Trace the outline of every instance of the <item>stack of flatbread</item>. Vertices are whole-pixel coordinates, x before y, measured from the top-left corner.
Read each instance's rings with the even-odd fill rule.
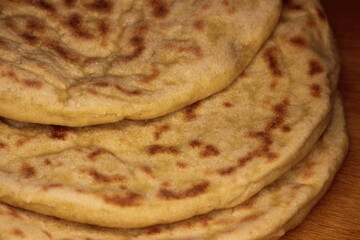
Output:
[[[328,188],[347,151],[347,140],[342,103],[336,89],[339,72],[339,60],[326,16],[318,0],[12,0],[0,0],[0,240],[223,240],[278,239],[302,221]]]

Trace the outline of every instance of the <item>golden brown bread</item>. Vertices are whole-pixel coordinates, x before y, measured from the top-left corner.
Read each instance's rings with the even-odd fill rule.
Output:
[[[104,0],[61,1],[47,0],[5,0],[0,3],[0,115],[19,121],[70,126],[85,126],[94,124],[115,122],[124,118],[137,119],[145,119],[158,117],[174,111],[221,90],[230,84],[250,61],[270,34],[278,20],[281,4],[281,0],[236,0],[230,1],[200,0],[177,1],[171,0],[128,0],[124,1]]]
[[[341,164],[348,147],[344,118],[341,103],[337,98],[331,123],[322,137],[308,156],[278,180],[267,187],[246,202],[231,209],[219,210],[200,216],[194,217],[184,221],[163,225],[153,226],[145,228],[128,230],[124,229],[104,228],[88,225],[73,223],[15,208],[4,204],[0,204],[0,240],[22,239],[27,240],[61,240],[65,239],[80,240],[190,240],[274,240],[279,238],[287,231],[301,222],[315,204],[328,188],[334,175]]]

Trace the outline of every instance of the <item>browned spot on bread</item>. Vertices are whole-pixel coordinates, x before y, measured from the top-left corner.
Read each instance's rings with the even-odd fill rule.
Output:
[[[22,146],[26,143],[32,140],[30,139],[32,138],[25,137],[24,138],[18,139],[15,144],[16,144],[17,147],[21,147]]]
[[[293,190],[298,190],[305,186],[308,186],[304,184],[299,184],[292,187]]]
[[[111,204],[123,207],[126,206],[135,206],[139,204],[139,202],[142,198],[143,197],[139,194],[134,192],[128,192],[130,191],[126,192],[126,196],[114,195],[106,195],[102,197],[105,202]]]
[[[306,162],[304,166],[305,168],[305,169],[302,176],[303,179],[307,179],[311,177],[314,173],[313,169],[317,164],[314,162]]]
[[[44,191],[48,191],[49,189],[60,188],[64,185],[57,183],[52,183],[50,184],[49,184],[42,186],[42,188]]]
[[[271,132],[269,131],[277,128],[282,124],[283,124],[287,115],[287,108],[289,104],[289,102],[286,98],[284,101],[278,104],[273,107],[273,111],[275,112],[276,116],[271,119],[268,123],[265,129],[265,134],[267,134],[266,137]]]
[[[234,105],[232,103],[228,102],[224,102],[223,105],[227,108],[233,107]]]
[[[178,167],[183,169],[188,167],[188,164],[184,162],[177,162],[176,164]]]
[[[164,0],[149,0],[149,3],[152,9],[152,15],[156,18],[165,18],[168,14],[170,10],[167,4]]]
[[[97,91],[93,89],[87,89],[87,93],[88,92],[93,95],[99,95],[98,91]]]
[[[254,158],[254,154],[251,154],[254,152],[251,152],[246,155],[248,156],[243,157],[239,159],[238,158],[237,167],[241,168],[242,167],[243,167]],[[230,172],[232,173],[235,171]]]
[[[0,149],[3,148],[4,148],[8,145],[6,143],[2,142],[0,142]]]
[[[144,45],[140,45],[142,46],[138,46],[137,49],[136,47],[132,54],[124,57],[123,58],[124,61],[130,61],[138,57],[142,54],[145,49],[145,46]]]
[[[248,76],[247,72],[245,71],[243,71],[239,76],[239,78],[243,78]]]
[[[320,19],[320,20],[325,21],[327,20],[326,14],[325,13],[322,9],[318,8],[316,8],[316,10],[317,14]]]
[[[125,186],[121,185],[120,184],[119,189],[124,190],[126,190],[129,189]]]
[[[267,154],[266,152],[266,156],[268,159],[270,161],[279,157],[280,156],[276,153],[272,152],[268,152]]]
[[[69,130],[69,128],[68,127],[58,126],[52,126],[49,135],[50,138],[56,140],[65,140],[68,134]]]
[[[291,131],[291,127],[289,125],[285,125],[282,127],[282,131],[285,132],[290,132]]]
[[[162,188],[159,190],[158,195],[160,198],[168,200],[176,200],[181,199],[198,196],[199,195],[204,193],[210,185],[211,184],[207,181],[204,181],[198,184],[195,184],[190,188],[183,191],[176,192],[168,189]]]
[[[62,47],[59,42],[55,41],[49,41],[51,42],[47,42],[46,45],[49,49],[53,50],[59,56],[63,59],[70,62],[75,63],[76,63],[80,62],[80,58],[78,56],[74,54],[70,51]]]
[[[199,20],[195,20],[193,23],[193,26],[196,30],[201,31],[204,29],[205,25],[205,24],[204,20],[200,19]]]
[[[76,4],[77,0],[63,0],[64,5],[68,8],[73,8]]]
[[[278,82],[276,81],[272,81],[269,86],[271,90],[273,90],[278,86]]]
[[[29,32],[41,32],[39,33],[45,32],[46,29],[45,28],[43,24],[37,20],[31,19],[26,22],[26,30]]]
[[[99,31],[101,36],[103,37],[107,35],[109,33],[110,29],[108,24],[106,20],[102,19],[104,20],[99,21],[98,26],[98,31]]]
[[[293,37],[289,39],[290,43],[294,45],[294,46],[301,47],[305,47],[306,45],[306,41],[303,37],[299,36],[294,36],[296,37]]]
[[[171,154],[175,155],[179,154],[179,151],[175,148],[177,147],[171,146],[166,146],[156,145],[152,145],[147,148],[147,152],[149,155],[164,154]]]
[[[36,175],[36,171],[34,167],[27,163],[23,163],[21,167],[21,174],[26,178],[30,178],[35,176]]]
[[[207,227],[209,224],[211,220],[212,222],[213,218],[211,216],[205,215],[200,215],[202,216],[198,216],[198,221],[201,221],[199,222],[203,225],[201,226]]]
[[[171,184],[167,181],[165,182],[164,182],[160,185],[163,187],[169,187]]]
[[[1,75],[2,76],[7,77],[13,80],[18,83],[23,84],[25,86],[36,89],[40,89],[42,87],[42,83],[36,80],[32,79],[20,79],[16,74],[14,71],[11,70],[7,72],[6,73]]]
[[[106,13],[106,14],[110,13],[113,9],[113,2],[109,0],[94,0],[93,2],[89,4],[85,4],[84,6],[89,10],[94,11],[100,13]]]
[[[144,24],[140,24],[134,31],[134,33],[133,35],[130,39],[130,43],[134,48],[133,52],[129,55],[121,57],[119,60],[119,61],[123,61],[128,62],[126,61],[131,61],[138,57],[144,52],[145,48],[145,41],[144,36],[147,32],[149,28],[148,25]]]
[[[321,94],[322,90],[320,85],[318,84],[314,84],[316,83],[310,85],[310,89],[311,95],[315,98],[320,98],[321,96]]]
[[[117,84],[115,85],[115,89],[116,89],[121,92],[127,95],[141,95],[142,93],[142,91],[138,89],[134,90],[130,90],[126,89],[121,86]]]
[[[75,150],[74,151],[78,152],[79,153],[84,153],[85,151],[83,148],[77,147],[73,149]]]
[[[46,230],[42,230],[42,231],[48,238],[52,239],[53,238],[51,234],[47,231]]]
[[[14,218],[16,218],[22,220],[23,218],[13,207],[6,205],[7,211],[8,209],[8,214]]]
[[[26,86],[31,87],[29,88],[39,89],[41,88],[43,84],[39,81],[31,79],[24,79],[23,82]]]
[[[0,38],[0,48],[3,48],[4,49],[8,47],[8,45],[6,41],[4,39]]]
[[[119,174],[107,175],[99,172],[95,169],[93,168],[89,168],[91,169],[82,170],[80,171],[87,174],[91,177],[92,177],[95,182],[102,183],[107,183],[120,182],[125,180],[127,178],[124,176]]]
[[[298,4],[294,4],[292,0],[283,0],[283,3],[284,7],[289,9],[292,10],[298,11],[303,10],[303,6],[302,6]]]
[[[240,222],[241,223],[254,221],[259,218],[265,214],[265,212],[256,212],[258,213],[254,213],[247,216],[241,219]]]
[[[42,10],[52,13],[55,13],[56,11],[56,9],[52,4],[45,0],[19,0],[21,1],[16,1],[19,2],[21,4],[27,4],[39,9]]]
[[[196,119],[196,115],[195,111],[201,106],[201,101],[198,101],[188,106],[183,110],[184,114],[185,121],[192,121]]]
[[[152,227],[148,227],[145,232],[145,235],[155,235],[161,233],[161,229],[160,228],[155,226],[150,226]]]
[[[52,164],[52,163],[50,159],[49,158],[45,158],[43,161],[43,164],[47,166],[53,165]]]
[[[199,58],[202,58],[203,57],[203,53],[201,48],[199,46],[193,45],[195,46],[182,46],[178,48],[179,53],[180,52],[183,52],[190,53]]]
[[[11,230],[11,234],[15,235],[16,236],[21,238],[25,238],[26,236],[23,231],[18,228],[15,228]]]
[[[105,88],[103,87],[109,87],[111,84],[109,82],[105,81],[100,81],[92,84],[94,85],[93,86]]]
[[[230,5],[229,0],[222,0],[222,4],[226,6],[229,6]]]
[[[193,148],[202,146],[203,143],[201,141],[197,140],[194,140],[190,141],[189,145]]]
[[[4,74],[3,75],[3,76],[8,77],[13,79],[18,80],[18,78],[15,72],[11,70],[9,71]]]
[[[149,166],[141,166],[141,168],[140,169],[145,173],[150,176],[150,177],[155,178],[155,177],[152,170]]]
[[[268,122],[265,130],[267,135],[268,133],[269,135],[269,131],[277,128],[284,122],[284,118],[280,116],[277,116],[273,118],[272,117],[271,121]],[[267,138],[263,137],[265,138],[263,139],[269,139]],[[267,136],[269,136],[268,134]]]
[[[263,56],[269,67],[272,74],[276,77],[280,77],[282,76],[282,72],[279,66],[279,63],[277,57],[277,50],[275,47],[271,47],[271,48],[266,49]]]
[[[278,115],[284,116],[287,112],[287,107],[288,107],[290,103],[288,99],[289,98],[285,98],[281,103],[277,104],[273,107],[273,111]]]
[[[190,229],[194,228],[194,221],[189,220],[185,220],[183,223],[185,227],[183,227],[187,230],[191,230]],[[198,218],[198,216],[194,216],[194,218]]]
[[[249,137],[256,138],[260,139],[261,140],[265,143],[267,144],[267,145],[272,143],[271,137],[269,131],[256,131],[258,132],[254,131],[256,132],[251,132],[249,133]],[[273,128],[272,126],[269,130],[273,129]]]
[[[98,149],[88,154],[87,157],[88,159],[93,161],[96,158],[100,155],[105,154],[109,154],[113,156],[116,156],[113,153],[105,149],[101,148]]]
[[[308,27],[315,27],[316,26],[316,22],[312,19],[308,19],[307,23],[306,23]]]
[[[36,1],[32,1],[36,3],[35,5],[39,8],[50,12],[55,12],[56,10],[56,8],[51,4],[44,0],[34,0]]]
[[[145,49],[144,38],[142,37],[135,37],[131,39],[132,45],[136,47],[132,54],[125,57],[126,60],[129,61],[134,59],[138,57],[142,54]],[[138,44],[137,46],[135,45]]]
[[[219,171],[217,172],[221,175],[229,175],[235,172],[236,171],[236,167],[234,166],[230,167],[217,170]]]
[[[74,190],[78,193],[86,193],[86,190],[77,188]]]
[[[219,151],[215,146],[211,145],[206,145],[205,148],[200,154],[201,157],[206,157],[217,156],[221,153]]]
[[[141,82],[148,83],[152,82],[154,80],[160,75],[160,71],[156,65],[153,65],[152,67],[152,71],[151,75],[145,76],[141,78]]]
[[[28,43],[28,44],[33,45],[37,44],[39,42],[39,38],[34,35],[33,35],[29,33],[24,33],[19,36]]]
[[[209,9],[210,9],[211,6],[210,3],[207,2],[203,4],[201,8],[201,9],[205,11]]]
[[[308,73],[311,77],[312,76],[322,73],[324,70],[322,66],[319,62],[319,61],[313,59],[309,61],[309,68]]]
[[[94,36],[85,29],[83,25],[83,19],[81,15],[77,13],[73,13],[75,14],[70,15],[68,19],[66,21],[66,25],[75,37],[76,37],[87,40],[90,39],[92,39]]]
[[[155,140],[159,140],[161,138],[162,134],[168,132],[170,129],[170,125],[166,124],[165,125],[157,126],[155,126],[155,130],[153,134]]]
[[[7,20],[4,24],[6,28],[14,32],[18,32],[18,30],[17,26],[14,22],[8,21]]]

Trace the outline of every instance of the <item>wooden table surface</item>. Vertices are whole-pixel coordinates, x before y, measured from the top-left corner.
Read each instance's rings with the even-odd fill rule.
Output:
[[[350,149],[347,157],[342,167],[338,173],[329,191],[313,210],[303,224],[288,233],[281,240],[360,240],[360,0],[321,0],[333,28],[340,50],[342,71],[340,79],[339,87],[343,97],[345,106],[347,121],[348,131],[350,139]]]

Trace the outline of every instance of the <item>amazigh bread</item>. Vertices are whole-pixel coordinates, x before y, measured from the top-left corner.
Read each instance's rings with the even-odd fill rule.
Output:
[[[330,114],[331,98],[338,75],[338,59],[334,52],[329,27],[317,0],[298,0],[293,2],[299,7],[295,8],[286,4],[279,24],[272,38],[266,44],[243,75],[227,89],[213,96],[168,116],[148,121],[134,121],[126,120],[113,124],[81,128],[68,128],[22,123],[4,119],[0,124],[0,200],[13,205],[75,221],[113,227],[139,227],[181,220],[216,209],[232,207],[246,200],[265,186],[272,182],[304,157],[310,150],[327,125]]]
[[[0,116],[26,122],[72,126],[83,126],[102,123],[115,122],[124,118],[137,119],[146,119],[161,116],[174,111],[221,90],[230,84],[252,59],[263,43],[267,39],[278,21],[281,7],[281,0],[235,0],[227,1],[209,0],[191,1],[167,0],[84,0],[80,1],[28,0],[2,0],[0,6]]]
[[[336,103],[332,121],[325,133],[306,158],[279,179],[246,202],[228,210],[220,210],[184,221],[171,224],[131,230],[102,228],[63,221],[11,207],[0,203],[0,240],[6,240],[20,239],[29,240],[58,240],[62,239],[81,240],[89,239],[96,240],[189,240],[244,240],[277,239],[288,230],[301,222],[313,206],[320,198],[328,188],[347,151],[348,144],[342,107],[339,98]]]

